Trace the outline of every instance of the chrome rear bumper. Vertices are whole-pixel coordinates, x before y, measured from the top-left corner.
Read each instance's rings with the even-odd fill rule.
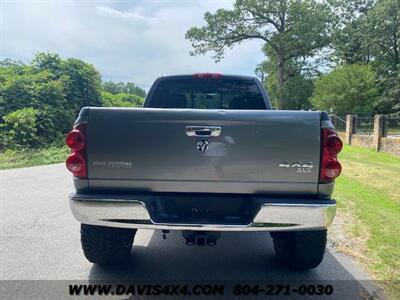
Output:
[[[88,194],[71,194],[69,199],[72,212],[75,218],[81,223],[102,226],[126,228],[157,229],[173,230],[236,231],[278,231],[301,230],[323,229],[328,227],[333,221],[336,211],[336,202],[333,200],[320,200],[316,199],[305,203],[292,201],[270,202],[267,200],[261,205],[259,210],[251,223],[246,225],[216,224],[199,224],[157,223],[152,220],[145,203],[140,196],[130,196],[126,197],[120,196],[92,195]]]

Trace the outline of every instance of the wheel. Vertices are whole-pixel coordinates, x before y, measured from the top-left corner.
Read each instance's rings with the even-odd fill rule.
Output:
[[[119,264],[129,257],[131,250],[136,230],[133,229],[117,228],[81,224],[81,242],[83,251],[85,256],[90,262],[101,265],[106,265]]]
[[[319,230],[317,231],[304,231],[282,232],[276,232],[272,234],[276,254],[279,261],[286,267],[299,270],[304,270],[317,267],[322,261],[324,256],[327,239],[327,230]]]

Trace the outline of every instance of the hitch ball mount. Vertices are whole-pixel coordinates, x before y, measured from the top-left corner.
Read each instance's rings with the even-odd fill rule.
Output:
[[[222,236],[220,232],[198,231],[182,231],[182,235],[186,241],[186,245],[193,246],[193,245],[202,246],[206,245],[211,246],[215,246],[219,237]]]

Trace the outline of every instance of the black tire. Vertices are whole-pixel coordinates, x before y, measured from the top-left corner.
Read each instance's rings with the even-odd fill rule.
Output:
[[[276,232],[272,234],[276,254],[279,261],[285,266],[292,269],[303,270],[315,268],[322,262],[326,248],[327,238],[327,230],[319,230],[317,231],[304,231],[282,232]]]
[[[81,225],[81,242],[83,251],[85,256],[90,262],[101,265],[110,265],[119,264],[129,257],[131,250],[136,230],[121,228],[115,228],[82,224]]]

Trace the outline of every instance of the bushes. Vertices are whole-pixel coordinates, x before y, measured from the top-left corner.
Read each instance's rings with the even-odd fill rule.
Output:
[[[40,145],[40,141],[38,136],[36,127],[37,123],[38,110],[31,108],[23,108],[10,113],[3,117],[4,123],[0,125],[0,136],[1,144],[2,148],[15,149],[19,149],[24,147],[28,147],[32,148],[36,147]]]
[[[375,73],[370,65],[361,65],[355,64],[339,67],[328,74],[323,76],[315,82],[315,88],[314,93],[310,100],[314,107],[324,110],[329,111],[333,109],[335,113],[365,113],[372,112],[378,97],[377,79]]]
[[[63,60],[59,55],[51,53],[38,53],[29,65],[24,64],[8,59],[0,62],[0,152],[10,149],[16,150],[38,148],[45,148],[55,144],[61,144],[65,135],[71,128],[81,108],[85,106],[109,106],[132,107],[141,106],[145,92],[131,83],[121,83],[115,84],[111,82],[102,84],[100,73],[91,65],[81,60],[72,58]]]
[[[123,93],[113,94],[109,92],[105,91],[104,90],[101,94],[102,104],[103,106],[107,106],[109,107],[113,106],[118,107],[138,107],[142,106],[143,102],[143,98],[133,94]]]
[[[144,98],[146,96],[146,92],[145,91],[134,84],[130,82],[124,83],[120,82],[116,83],[108,81],[102,84],[103,90],[112,94],[117,94],[122,93],[136,95],[140,98]]]

